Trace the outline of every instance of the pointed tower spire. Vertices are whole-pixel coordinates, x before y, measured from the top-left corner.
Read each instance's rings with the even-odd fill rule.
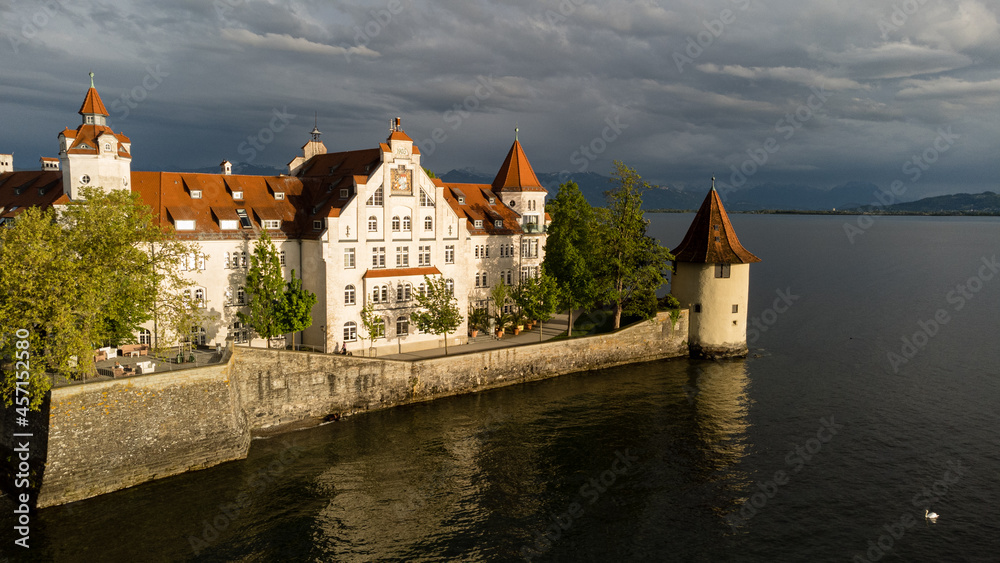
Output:
[[[83,125],[106,125],[106,119],[109,114],[93,84],[94,72],[89,73],[91,85],[87,92],[85,99],[78,113],[83,116],[82,121]]]
[[[516,138],[504,162],[492,183],[492,188],[495,192],[547,191],[541,184],[534,172],[519,142]]]
[[[713,186],[706,197],[682,242],[673,251],[676,261],[698,263],[741,263],[746,264],[761,261],[758,257],[746,250],[739,241],[714,185],[713,176]]]

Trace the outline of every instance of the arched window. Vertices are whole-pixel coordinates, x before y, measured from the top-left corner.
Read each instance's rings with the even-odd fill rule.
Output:
[[[400,231],[400,220],[399,216],[393,216],[391,220],[391,227],[392,231],[396,232]]]
[[[404,336],[408,335],[409,320],[406,316],[402,316],[397,318],[396,323],[396,332],[397,336]]]
[[[475,287],[480,287],[480,275],[478,271],[475,276]]]
[[[427,230],[432,230],[433,225],[433,221],[431,216],[426,216],[424,220],[424,229]]]
[[[356,305],[356,289],[354,285],[348,285],[345,289],[345,305]]]
[[[151,332],[147,329],[140,329],[138,336],[138,340],[139,344],[151,345]]]
[[[377,320],[375,327],[375,333],[372,338],[385,338],[385,329],[386,323],[384,318]]]
[[[405,231],[410,231],[411,229],[411,218],[408,216],[404,216],[402,222],[402,230]]]
[[[380,303],[380,287],[375,285],[372,289],[372,302],[375,303]]]
[[[482,287],[488,287],[487,278],[487,273],[483,271],[481,278]]]
[[[378,229],[378,222],[376,216],[373,215],[368,218],[368,232],[376,232]]]
[[[247,268],[248,266],[247,255],[246,250],[242,252],[241,260],[241,264],[243,268]]]
[[[344,325],[343,334],[343,340],[346,342],[352,342],[357,340],[357,325],[354,321],[349,321]]]
[[[506,276],[506,284],[508,285],[512,285],[512,270],[508,270]]]
[[[381,296],[381,300],[384,304],[388,302],[388,287],[387,285],[383,285],[380,289]]]
[[[426,284],[423,282],[421,282],[418,287],[418,292],[421,298],[426,296]]]
[[[205,298],[205,290],[202,288],[196,288],[194,291],[194,299],[196,303],[199,307],[206,307]]]

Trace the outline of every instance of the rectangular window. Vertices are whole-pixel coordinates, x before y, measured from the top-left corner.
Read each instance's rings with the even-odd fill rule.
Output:
[[[340,197],[341,199],[345,199],[349,197],[349,190],[345,188],[341,188],[343,189],[340,189]]]
[[[429,207],[434,205],[431,199],[423,189],[421,189],[420,194],[420,206]]]
[[[445,248],[445,263],[450,264],[454,263],[455,256],[455,252],[454,245],[447,245]]]
[[[280,220],[263,220],[263,227],[266,229],[280,229]]]
[[[195,230],[195,220],[175,220],[175,230],[180,231],[191,231]]]
[[[384,246],[380,247],[373,247],[372,264],[372,268],[385,268],[385,247]]]
[[[396,267],[409,267],[408,254],[408,246],[402,246],[396,248]]]
[[[197,269],[200,270],[205,270],[206,266],[206,255],[202,254],[201,254],[197,256]]]
[[[488,258],[489,258],[489,245],[485,245],[484,249],[485,251],[485,257]]]
[[[321,220],[314,220],[313,223],[313,229],[318,231],[323,229],[323,221]]]
[[[733,304],[732,307],[732,313],[736,314],[738,311],[739,305],[737,304]]]
[[[235,230],[239,228],[239,220],[220,220],[219,222],[221,230]]]
[[[700,303],[694,305],[694,312],[697,313],[701,313],[702,307]]]
[[[483,226],[483,222],[481,219],[478,219],[474,220],[474,227],[477,228],[482,228]]]
[[[235,200],[242,200],[243,198],[243,192],[241,191],[233,191],[232,193],[234,201]]]
[[[286,252],[282,249],[279,254],[279,261],[281,266],[285,266],[286,264]]]
[[[201,199],[202,197],[202,190],[191,190],[190,194],[192,199]]]
[[[274,199],[277,200],[284,200],[285,196],[284,192],[275,192],[274,195]]]
[[[252,224],[248,216],[246,209],[237,209],[236,211],[239,218],[240,223],[243,228],[252,228]]]
[[[345,269],[351,269],[355,268],[355,248],[346,248],[344,255],[344,265]]]
[[[431,245],[425,246],[418,246],[418,266],[431,266]]]
[[[731,265],[727,263],[715,263],[715,278],[730,278],[730,269]]]

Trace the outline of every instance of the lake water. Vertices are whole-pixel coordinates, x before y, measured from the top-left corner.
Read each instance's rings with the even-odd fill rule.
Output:
[[[878,218],[850,243],[841,217],[733,215],[732,220],[743,244],[764,261],[751,267],[751,356],[744,361],[664,361],[572,375],[493,391],[355,416],[341,422],[252,443],[249,459],[42,511],[33,525],[31,558],[3,543],[12,560],[132,562],[137,561],[561,561],[997,561],[1000,556],[1000,426],[997,419],[1000,400],[1000,277],[990,268],[1000,242],[1000,221],[993,218]],[[693,215],[651,215],[651,229],[668,247],[679,243]],[[925,507],[941,515],[935,524],[924,520]],[[237,513],[232,505],[241,499],[247,506]]]

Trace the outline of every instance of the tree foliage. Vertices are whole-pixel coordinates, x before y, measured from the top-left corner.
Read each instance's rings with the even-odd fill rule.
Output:
[[[444,336],[445,352],[447,356],[447,335],[457,329],[462,323],[464,319],[457,304],[457,300],[445,279],[441,277],[432,278],[424,276],[426,292],[417,294],[417,305],[419,309],[411,313],[410,318],[420,331]]]
[[[510,326],[513,320],[509,314],[504,311],[504,307],[507,303],[510,296],[510,289],[502,283],[497,283],[490,289],[490,300],[493,304],[494,308],[493,317],[495,330],[499,331],[504,330]]]
[[[527,278],[519,284],[515,293],[515,301],[526,318],[537,320],[542,323],[550,319],[557,310],[560,298],[560,291],[554,278],[548,275],[544,268],[540,276]],[[542,335],[540,328],[538,337],[541,341]]]
[[[178,242],[171,230],[161,228],[138,194],[116,190],[106,193],[98,188],[84,188],[81,199],[55,209],[28,208],[18,216],[13,226],[0,228],[0,348],[4,357],[11,357],[17,329],[29,330],[31,407],[37,410],[52,382],[47,372],[74,379],[93,373],[93,350],[100,345],[130,343],[142,324],[152,319],[161,294],[179,292],[184,283],[176,267],[182,256],[198,248]],[[6,369],[0,390],[7,405],[12,402],[15,376]]]
[[[279,254],[266,231],[261,231],[250,259],[250,266],[247,273],[245,287],[249,312],[245,313],[241,311],[236,314],[241,322],[248,326],[259,336],[266,339],[270,348],[271,339],[284,333],[277,314],[284,300],[283,293],[284,278],[281,270]]]
[[[315,294],[303,288],[302,280],[297,278],[294,268],[291,273],[291,280],[287,282],[283,295],[276,308],[276,315],[281,333],[290,333],[304,330],[312,324],[311,308],[318,302]]]
[[[370,342],[369,350],[373,349],[374,339],[384,336],[384,322],[381,316],[375,313],[373,304],[369,301],[362,309],[360,313],[361,321],[365,334],[360,335],[363,340],[367,338]]]
[[[573,309],[592,307],[598,293],[597,281],[595,277],[597,254],[593,252],[596,234],[595,213],[575,182],[570,181],[561,185],[556,197],[545,206],[551,217],[545,248],[544,268],[555,281],[560,291],[563,307],[569,308],[569,335],[572,336]]]
[[[617,186],[606,192],[607,207],[598,209],[596,215],[597,242],[595,255],[601,256],[596,271],[600,299],[613,305],[615,330],[620,328],[622,312],[647,318],[656,312],[656,290],[665,283],[664,272],[669,270],[673,256],[654,239],[645,234],[648,223],[644,218],[642,210],[642,193],[651,187],[635,171],[620,161],[614,161],[614,169],[611,181]]]

